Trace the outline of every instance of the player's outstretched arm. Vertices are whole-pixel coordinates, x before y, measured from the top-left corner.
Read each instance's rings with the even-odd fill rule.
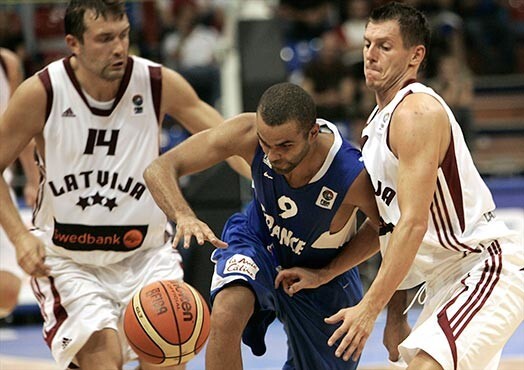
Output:
[[[177,225],[174,242],[175,246],[182,238],[184,247],[188,248],[193,235],[201,246],[206,240],[210,242],[216,247],[226,247],[225,243],[218,239],[206,224],[197,219],[193,211],[183,196],[179,183],[180,177],[207,169],[233,155],[237,155],[251,162],[257,141],[254,123],[254,114],[243,114],[228,120],[218,127],[203,131],[192,136],[183,142],[154,160],[144,172],[144,178],[151,193],[157,204],[171,220],[175,221]]]
[[[47,97],[43,86],[38,77],[33,76],[19,86],[12,97],[6,110],[0,119],[0,169],[2,173],[20,154],[32,139],[40,134],[43,129]],[[45,253],[44,244],[30,233],[21,219],[18,211],[10,197],[8,185],[0,175],[0,223],[16,249],[17,259],[21,267],[29,274],[33,276],[43,276],[49,274],[49,267],[44,263]]]
[[[351,357],[356,360],[360,355],[364,345],[372,330],[376,319],[407,275],[416,255],[427,228],[429,209],[435,191],[438,168],[449,145],[450,135],[450,125],[445,111],[431,96],[424,94],[411,94],[397,107],[390,126],[390,144],[393,152],[399,160],[397,195],[401,216],[393,231],[376,277],[360,303],[355,306],[341,310],[325,321],[333,324],[341,322],[339,327],[328,341],[329,346],[340,340],[334,355],[347,360]]]

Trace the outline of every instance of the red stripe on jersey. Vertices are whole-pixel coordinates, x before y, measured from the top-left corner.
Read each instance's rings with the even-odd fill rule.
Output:
[[[470,247],[460,242],[457,238],[453,229],[453,223],[452,225],[449,209],[445,201],[443,188],[441,182],[437,180],[437,192],[440,198],[446,221],[447,221],[447,228],[443,228],[449,232],[449,236],[453,239],[456,248],[461,247],[471,252],[475,251],[475,248]],[[458,214],[456,215],[460,218]],[[455,203],[452,204],[455,206]],[[456,208],[454,208],[456,212]],[[451,193],[451,188],[450,191]]]
[[[150,78],[150,82],[152,95],[154,108],[158,123],[161,124],[162,122],[160,115],[161,102],[162,90],[162,80],[161,67],[157,66],[150,66],[149,68]]]
[[[435,191],[433,202],[431,206],[433,219],[435,225],[439,225],[440,225],[440,228],[437,226],[436,229],[439,241],[444,248],[449,249],[453,249],[457,251],[461,251],[457,246],[453,244],[449,236],[449,233],[444,220],[443,211],[440,205],[439,199]]]
[[[42,83],[46,92],[46,98],[47,96],[46,105],[46,110],[44,122],[46,122],[49,117],[51,111],[53,100],[53,90],[51,82],[48,68],[45,68],[45,69],[38,73],[38,75],[37,75]]]
[[[465,229],[465,220],[463,204],[462,189],[461,184],[454,147],[453,135],[451,132],[451,141],[441,166],[454,206],[455,211],[457,215],[462,233]]]

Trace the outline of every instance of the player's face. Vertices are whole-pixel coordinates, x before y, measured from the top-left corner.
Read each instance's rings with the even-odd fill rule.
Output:
[[[405,48],[402,39],[398,22],[394,20],[377,23],[369,22],[365,30],[363,54],[364,58],[364,72],[367,86],[372,90],[380,92],[388,89],[403,80],[408,71],[409,62],[413,51],[412,48]]]
[[[130,26],[126,15],[121,19],[108,15],[107,20],[102,16],[96,17],[92,11],[86,11],[84,18],[86,29],[83,36],[83,42],[76,43],[77,47],[74,51],[79,63],[90,72],[105,80],[111,81],[121,79],[125,71],[129,49],[129,38]]]
[[[257,114],[257,132],[260,144],[263,150],[271,164],[274,171],[284,175],[289,173],[295,169],[302,161],[309,151],[310,147],[309,137],[309,133],[305,133],[299,124],[293,121],[277,126],[270,126],[265,124],[261,118]]]

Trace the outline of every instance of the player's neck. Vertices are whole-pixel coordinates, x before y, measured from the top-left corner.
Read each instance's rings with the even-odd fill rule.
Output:
[[[88,69],[84,68],[72,57],[71,64],[77,80],[82,88],[89,96],[98,101],[104,102],[105,101],[109,101],[115,98],[121,83],[121,79],[111,80],[103,79],[98,75],[89,71]]]
[[[381,110],[391,102],[399,91],[411,83],[416,82],[416,78],[410,75],[404,76],[396,81],[390,86],[382,90],[376,90],[376,98],[377,104],[380,110]]]

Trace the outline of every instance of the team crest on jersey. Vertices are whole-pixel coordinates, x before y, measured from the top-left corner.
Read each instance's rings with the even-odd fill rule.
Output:
[[[377,131],[381,133],[383,132],[390,118],[390,113],[386,113],[382,118],[382,122],[380,122],[378,126],[378,130]]]
[[[325,186],[323,186],[317,199],[315,204],[320,207],[323,208],[328,209],[332,209],[333,206],[336,198],[338,194],[334,191]]]
[[[137,94],[133,96],[132,101],[134,105],[134,112],[135,114],[139,114],[143,113],[143,97],[139,94]]]

